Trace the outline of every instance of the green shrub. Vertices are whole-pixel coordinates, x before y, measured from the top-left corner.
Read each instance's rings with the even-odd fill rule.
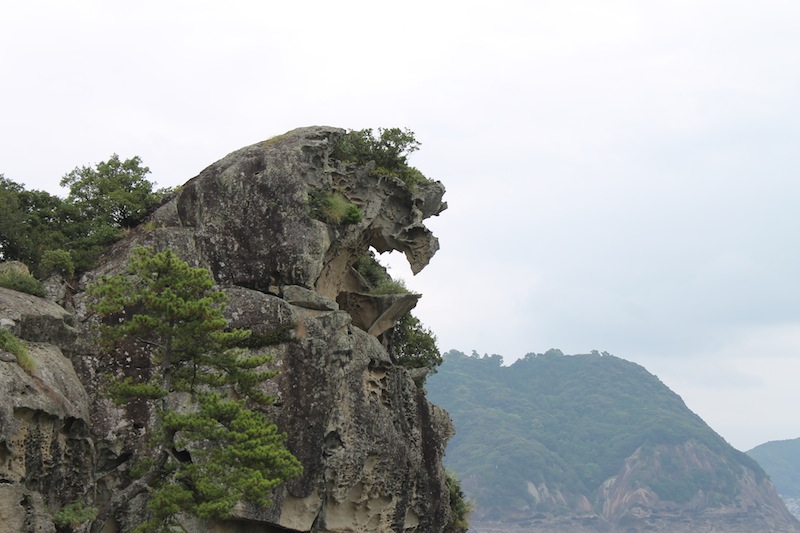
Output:
[[[148,220],[148,221],[141,224],[140,227],[143,231],[148,232],[152,231],[158,228],[159,227],[157,223],[153,220]]]
[[[344,216],[342,220],[343,224],[356,224],[362,220],[363,214],[359,208],[353,203],[349,203],[346,208]]]
[[[359,257],[353,265],[353,268],[359,273],[370,288],[373,289],[379,285],[384,279],[391,279],[386,269],[376,259],[373,252],[369,252]]]
[[[372,175],[381,176],[392,176],[400,179],[407,185],[410,190],[415,190],[418,185],[423,183],[431,181],[418,170],[414,167],[407,166],[392,170],[382,167],[376,167],[371,172]]]
[[[387,333],[389,339],[388,348],[390,353],[397,364],[409,369],[418,368],[428,368],[433,374],[442,362],[442,356],[436,344],[436,338],[432,331],[424,326],[419,320],[409,312],[400,317],[391,331]],[[411,292],[402,280],[394,280],[376,259],[371,251],[361,257],[354,263],[353,267],[362,277],[368,286],[368,293],[374,295],[406,294]]]
[[[341,194],[337,192],[331,192],[318,189],[310,191],[308,200],[310,213],[312,217],[330,224],[355,224],[361,221],[363,215],[360,209]]]
[[[406,286],[402,279],[395,280],[389,275],[386,269],[376,260],[372,251],[370,251],[362,256],[353,264],[353,268],[359,273],[367,284],[369,294],[377,295],[406,294],[411,292]]]
[[[417,368],[428,368],[432,374],[436,372],[437,367],[442,364],[442,356],[436,344],[436,337],[430,329],[425,328],[421,321],[409,312],[401,316],[392,330],[389,345],[389,351],[396,363],[408,369]]]
[[[76,527],[96,518],[97,514],[97,509],[90,507],[86,507],[83,502],[78,501],[64,506],[53,518],[54,523],[58,526],[65,527],[69,526]]]
[[[71,255],[68,251],[61,249],[44,251],[39,267],[39,274],[41,278],[46,278],[52,275],[57,274],[68,278],[73,276],[75,272],[75,266]]]
[[[9,269],[0,274],[0,287],[2,287],[30,294],[36,296],[41,297],[45,297],[45,291],[40,281],[31,275],[27,273],[14,269]]]
[[[450,521],[445,527],[444,531],[447,533],[465,533],[468,529],[469,525],[468,516],[472,510],[472,506],[471,502],[467,501],[461,489],[460,483],[454,473],[447,470],[445,480],[449,493],[449,500],[451,512],[451,517]]]
[[[408,155],[419,149],[420,144],[416,139],[414,133],[408,129],[394,128],[378,128],[376,135],[372,129],[356,130],[350,130],[337,142],[332,153],[333,157],[342,161],[363,164],[374,162],[373,175],[384,175],[398,177],[412,190],[421,183],[430,181],[417,169],[408,165],[407,160]]]
[[[24,344],[15,336],[6,329],[0,328],[0,349],[8,352],[16,356],[18,364],[25,370],[29,372],[33,371],[35,367],[35,362],[28,352],[28,351]]]
[[[389,278],[380,281],[373,289],[369,291],[369,294],[380,295],[407,294],[411,292],[406,286],[404,281],[401,279],[396,280]]]

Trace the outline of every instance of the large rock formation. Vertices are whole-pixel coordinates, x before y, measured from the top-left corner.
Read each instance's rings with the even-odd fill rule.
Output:
[[[285,333],[287,341],[270,348],[279,376],[267,384],[277,401],[268,412],[288,435],[287,445],[304,466],[303,476],[277,489],[270,508],[237,507],[234,520],[213,524],[187,519],[183,525],[189,531],[270,531],[269,527],[318,532],[441,531],[451,515],[441,458],[454,429],[446,412],[430,404],[406,370],[394,364],[385,347],[383,335],[397,317],[412,307],[418,297],[390,298],[366,295],[364,281],[352,266],[368,249],[403,251],[416,273],[426,265],[439,245],[422,220],[443,211],[443,186],[435,181],[410,188],[398,178],[373,172],[370,165],[333,159],[333,147],[345,130],[323,127],[303,128],[236,151],[204,170],[106,254],[99,269],[83,276],[81,290],[102,275],[121,272],[136,245],[172,250],[189,264],[208,268],[229,298],[226,313],[233,327],[249,328],[257,334]],[[13,302],[3,307],[20,330],[50,321],[42,337],[30,336],[29,342],[51,342],[36,355],[38,369],[63,368],[62,377],[28,375],[12,362],[0,364],[0,422],[0,488],[9,494],[0,496],[0,520],[7,517],[31,531],[40,522],[53,530],[47,514],[84,495],[100,506],[126,483],[131,461],[152,423],[151,406],[136,403],[117,408],[99,393],[103,374],[147,372],[146,354],[133,352],[123,360],[108,360],[94,342],[84,294],[73,295],[74,317],[44,300],[25,297],[29,306],[47,311],[47,319],[16,311]],[[359,208],[364,217],[355,224],[331,224],[313,217],[308,198],[319,192],[340,195]],[[127,531],[140,521],[144,500],[140,497],[128,511],[119,513],[105,531]],[[46,432],[59,453],[25,444],[31,431]],[[12,296],[0,291],[0,303]],[[59,348],[70,357],[75,372]],[[5,398],[22,398],[9,405]]]

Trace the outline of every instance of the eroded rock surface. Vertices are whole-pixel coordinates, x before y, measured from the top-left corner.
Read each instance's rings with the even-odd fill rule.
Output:
[[[246,328],[265,338],[278,334],[283,342],[253,350],[268,350],[280,375],[264,385],[278,399],[268,412],[288,435],[287,445],[303,464],[304,475],[275,491],[271,508],[238,507],[231,521],[212,523],[186,518],[181,523],[188,532],[266,531],[273,527],[294,531],[345,532],[439,532],[449,518],[449,502],[441,459],[453,429],[448,415],[428,402],[407,371],[393,363],[380,338],[398,316],[415,305],[418,297],[372,297],[351,265],[370,249],[403,251],[415,272],[426,266],[439,244],[422,220],[443,211],[443,186],[435,181],[409,188],[400,179],[371,172],[371,166],[335,160],[330,153],[344,130],[325,127],[303,128],[237,151],[216,162],[186,184],[145,223],[109,250],[98,269],[83,276],[78,293],[69,296],[74,315],[53,303],[11,291],[0,292],[0,314],[35,354],[38,370],[28,374],[15,362],[0,362],[0,397],[16,399],[0,405],[0,490],[0,517],[29,531],[42,516],[52,529],[49,513],[78,498],[100,506],[125,485],[134,458],[154,421],[152,407],[140,402],[117,407],[100,393],[104,375],[149,375],[148,353],[133,344],[124,358],[110,359],[95,343],[84,288],[102,275],[122,272],[134,246],[170,249],[191,265],[209,268],[229,298],[226,314],[232,326]],[[308,196],[319,190],[340,194],[359,208],[364,215],[357,224],[330,224],[313,217]],[[116,515],[108,530],[130,531],[143,517],[145,500],[141,496],[125,511]],[[171,398],[179,406],[186,398]]]
[[[26,294],[0,288],[0,318],[13,322],[13,330],[22,340],[31,361],[26,369],[15,359],[0,359],[0,530],[55,532],[51,514],[67,503],[83,498],[93,483],[94,448],[89,430],[90,408],[88,396],[71,363],[60,348],[69,348],[75,339],[74,317],[52,302]]]

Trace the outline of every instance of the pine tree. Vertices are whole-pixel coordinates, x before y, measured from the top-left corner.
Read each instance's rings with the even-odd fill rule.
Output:
[[[251,355],[239,348],[251,333],[245,330],[229,329],[222,312],[226,295],[214,289],[214,280],[206,269],[191,267],[169,251],[156,253],[146,248],[135,248],[127,273],[101,279],[86,291],[94,299],[91,307],[102,319],[101,340],[113,353],[123,343],[135,343],[149,347],[151,370],[149,379],[126,378],[112,381],[106,390],[117,404],[138,400],[152,400],[158,403],[156,425],[151,430],[147,457],[140,458],[139,477],[115,495],[98,515],[91,528],[91,533],[99,533],[106,520],[138,494],[149,491],[149,518],[136,530],[141,532],[170,531],[178,513],[187,513],[203,518],[225,519],[239,500],[267,506],[271,491],[282,482],[300,475],[302,468],[299,462],[284,446],[285,437],[271,421],[252,407],[269,404],[273,399],[259,390],[258,385],[276,374],[262,368],[271,358],[267,355]],[[190,393],[196,408],[185,413],[171,410],[166,398],[174,392]]]

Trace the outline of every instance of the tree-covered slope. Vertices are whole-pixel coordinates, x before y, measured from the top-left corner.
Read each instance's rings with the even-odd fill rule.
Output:
[[[756,460],[769,475],[777,490],[783,498],[800,499],[800,438],[768,442],[758,446],[746,453]]]
[[[603,514],[603,502],[611,499],[608,479],[628,475],[661,501],[685,506],[702,494],[702,505],[728,505],[736,498],[739,481],[748,470],[758,484],[765,478],[762,470],[751,458],[731,447],[684,404],[680,397],[642,367],[604,353],[568,356],[555,349],[543,354],[529,354],[506,368],[500,356],[468,356],[455,350],[448,353],[438,373],[430,377],[426,388],[430,399],[450,411],[457,432],[447,449],[446,465],[462,478],[466,491],[476,500],[478,517],[496,519],[527,514],[580,512]]]

